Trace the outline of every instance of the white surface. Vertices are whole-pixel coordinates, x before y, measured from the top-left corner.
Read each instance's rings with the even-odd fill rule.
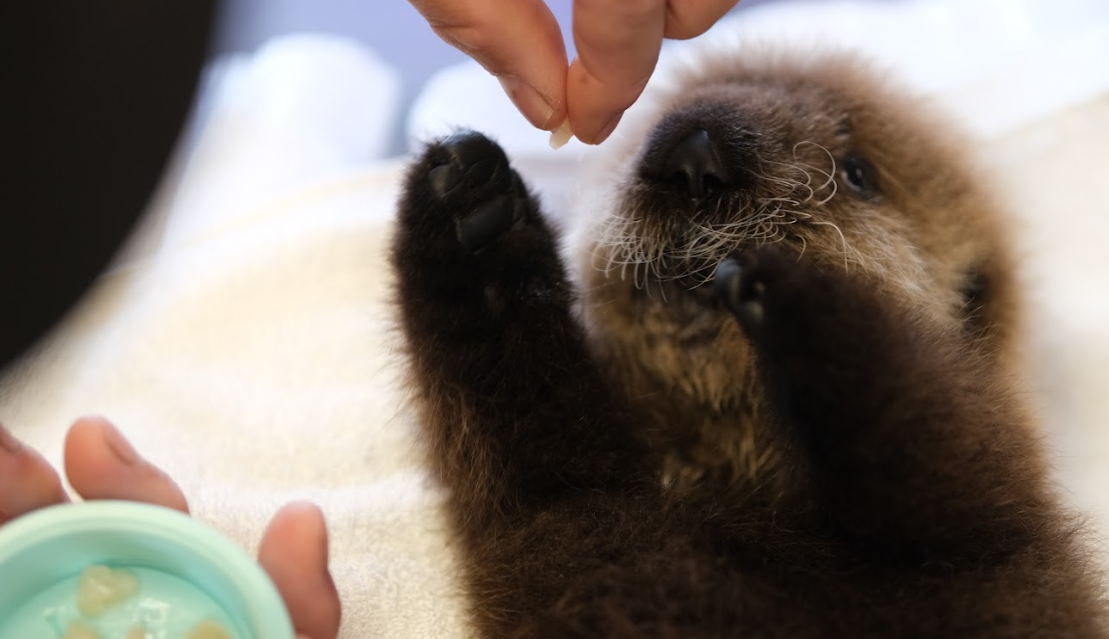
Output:
[[[58,462],[65,427],[76,415],[95,411],[111,416],[149,457],[180,480],[198,516],[251,548],[276,506],[289,499],[309,498],[323,505],[333,537],[332,566],[344,605],[343,639],[463,636],[460,608],[441,509],[442,495],[428,485],[396,387],[395,336],[389,327],[389,279],[385,259],[400,166],[371,162],[373,140],[386,137],[364,113],[386,113],[390,107],[388,71],[379,77],[362,64],[371,58],[346,44],[304,40],[298,54],[277,49],[237,62],[210,104],[210,119],[147,224],[145,235],[41,351],[0,380],[0,419],[22,438]],[[1034,345],[1047,416],[1063,452],[1063,475],[1079,503],[1109,513],[1109,444],[1105,370],[1109,370],[1109,310],[1105,304],[1109,199],[1103,184],[1109,141],[1109,94],[1103,89],[1052,95],[1039,107],[984,133],[976,146],[1021,220],[1038,311]],[[412,115],[413,131],[429,134],[420,123],[473,125],[492,133],[553,192],[558,179],[571,183],[583,148],[575,142],[556,153],[508,107],[499,87],[446,74]],[[953,77],[951,85],[930,87],[933,94],[954,104],[977,105],[983,122],[994,116],[993,106],[1056,90],[1051,78],[1021,75],[1027,60],[1052,60],[1059,42],[1079,43],[1063,25],[1038,17],[1002,21],[1045,28],[1049,38],[1030,48],[1008,47],[1014,39],[998,38],[999,55],[968,71],[957,56],[941,58],[923,78]],[[947,55],[914,14],[905,14],[899,37],[873,26],[858,30],[905,50],[904,56]],[[825,13],[847,9],[779,7],[745,20],[802,26],[787,10],[827,29],[851,30]],[[960,26],[960,32],[993,47],[979,26]],[[1100,3],[1057,2],[1056,6],[1105,7]],[[309,58],[320,60],[334,75],[320,73]],[[1011,4],[965,1],[975,6]]]

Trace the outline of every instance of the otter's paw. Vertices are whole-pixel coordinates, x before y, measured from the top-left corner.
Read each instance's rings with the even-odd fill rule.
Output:
[[[718,266],[714,276],[714,288],[719,299],[735,316],[744,330],[752,337],[762,334],[767,324],[768,306],[783,296],[789,297],[797,285],[797,281],[806,267],[798,263],[797,258],[771,248],[764,248],[739,253],[722,261]]]
[[[720,262],[714,278],[714,288],[720,302],[735,316],[744,332],[772,360],[783,362],[794,356],[805,360],[822,359],[828,364],[847,358],[856,358],[890,335],[903,332],[898,323],[902,320],[891,313],[891,302],[884,299],[873,283],[834,267],[822,267],[789,251],[773,246],[767,246],[738,253]]]
[[[777,247],[766,247],[737,254],[719,264],[714,286],[722,304],[732,312],[755,349],[762,378],[780,414],[794,418],[796,425],[809,427],[830,421],[830,416],[865,410],[859,405],[873,397],[885,397],[887,392],[876,387],[886,380],[902,377],[899,368],[912,365],[913,343],[920,338],[912,321],[875,281],[832,266],[822,266]]]
[[[506,155],[498,145],[479,133],[467,131],[453,135],[429,147],[422,162],[418,164],[410,178],[409,190],[419,190],[430,196],[423,209],[429,217],[438,219],[462,248],[471,253],[480,252],[517,225],[531,218],[532,201],[518,174],[511,169]]]
[[[410,169],[398,212],[398,231],[394,241],[393,260],[406,301],[413,308],[435,309],[440,314],[447,312],[464,325],[467,317],[475,324],[488,325],[491,314],[508,317],[513,309],[524,311],[526,301],[564,288],[564,275],[558,256],[556,240],[539,211],[538,205],[498,144],[475,132],[461,132],[430,145]],[[562,295],[550,298],[562,304]]]

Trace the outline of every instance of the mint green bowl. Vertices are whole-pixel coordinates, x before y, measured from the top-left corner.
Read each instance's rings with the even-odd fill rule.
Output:
[[[191,614],[189,607],[216,612],[236,639],[294,639],[293,627],[277,590],[256,562],[235,544],[212,529],[174,510],[131,502],[99,501],[48,507],[0,527],[0,638],[55,639],[75,609],[77,577],[85,567],[96,564],[125,569],[139,574],[142,607],[133,614],[141,614],[150,636],[184,637],[180,617]],[[160,620],[175,627],[160,629]],[[180,600],[183,610],[174,609],[174,602]]]

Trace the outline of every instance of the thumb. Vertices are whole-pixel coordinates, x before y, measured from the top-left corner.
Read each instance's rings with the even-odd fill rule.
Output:
[[[500,80],[506,92],[517,108],[533,126],[546,130],[553,130],[566,119],[565,93],[568,64],[565,46],[560,28],[549,8],[540,0],[410,0],[416,9],[422,14],[436,33],[448,43],[470,56]]]

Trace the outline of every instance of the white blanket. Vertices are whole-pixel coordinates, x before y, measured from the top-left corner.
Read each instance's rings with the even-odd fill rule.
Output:
[[[444,494],[429,482],[395,386],[399,363],[388,301],[390,278],[385,262],[401,163],[372,159],[392,133],[371,125],[391,121],[398,87],[388,68],[352,44],[308,37],[285,41],[214,74],[205,116],[132,245],[76,312],[38,350],[0,379],[0,421],[58,463],[65,427],[82,412],[110,415],[145,454],[179,480],[197,516],[252,549],[274,508],[292,498],[317,501],[328,516],[332,537],[332,568],[344,604],[343,638],[464,636],[463,609],[441,507]],[[881,41],[876,50],[927,93],[951,105],[970,129],[991,181],[1011,204],[1022,235],[1034,308],[1031,346],[1041,403],[1059,458],[1060,478],[1077,503],[1093,512],[1100,526],[1109,518],[1109,413],[1109,256],[1109,189],[1103,175],[1109,163],[1109,81],[1101,63],[1108,21],[1083,18],[1069,28],[1032,21],[996,31],[1002,55],[968,56],[948,83],[932,66],[918,64],[927,51],[896,46],[908,42],[943,42],[943,64],[951,65],[958,38],[936,40],[936,33],[995,3],[982,0],[946,17],[929,14],[950,3],[907,3],[902,11],[858,12],[859,3],[772,8],[745,18],[751,28],[828,24],[863,43]],[[451,124],[469,124],[496,134],[564,214],[559,185],[571,182],[584,148],[549,152],[543,134],[511,127],[520,122],[492,81],[484,91],[474,67],[452,70],[436,80],[411,115],[410,130],[418,139]],[[1095,3],[1057,2],[1064,10],[1098,9]]]

